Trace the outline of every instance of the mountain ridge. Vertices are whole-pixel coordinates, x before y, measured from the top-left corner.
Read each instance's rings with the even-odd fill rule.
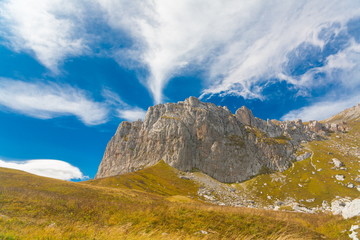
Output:
[[[95,178],[100,178],[117,175],[142,169],[153,165],[162,159],[171,166],[183,171],[190,171],[197,169],[222,182],[241,182],[264,172],[283,171],[290,167],[294,161],[299,160],[299,156],[295,154],[301,143],[324,138],[331,131],[348,131],[346,123],[336,123],[313,121],[304,124],[301,120],[288,121],[264,120],[255,117],[249,109],[244,106],[238,109],[234,114],[226,107],[217,106],[211,103],[205,103],[194,97],[190,97],[184,101],[156,105],[149,108],[145,117],[144,121],[122,122],[119,126],[115,134],[108,144]]]

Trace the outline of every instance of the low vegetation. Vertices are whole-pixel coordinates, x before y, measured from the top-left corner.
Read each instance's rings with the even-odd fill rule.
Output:
[[[360,219],[356,218],[344,220],[340,217],[322,213],[310,214],[291,212],[292,208],[286,205],[280,206],[280,211],[263,210],[251,208],[239,208],[213,205],[205,203],[197,198],[199,186],[189,179],[179,177],[179,172],[162,161],[155,166],[124,175],[76,183],[41,177],[15,170],[0,168],[0,239],[164,239],[322,239],[348,239],[348,229]],[[324,200],[329,202],[336,196],[358,197],[360,193],[354,188],[345,187],[347,183],[352,181],[357,174],[358,164],[350,154],[345,154],[347,150],[358,147],[360,139],[356,135],[359,131],[359,123],[350,126],[355,130],[348,133],[332,134],[327,141],[315,141],[305,145],[301,152],[312,152],[312,157],[296,163],[289,169],[281,173],[270,173],[267,169],[263,169],[263,174],[243,183],[230,185],[252,196],[253,200],[268,205],[291,198],[298,200],[306,207],[315,207],[322,204]],[[347,170],[335,169],[330,162],[331,158],[339,158],[344,164]],[[241,145],[243,140],[235,136],[229,136],[229,142]],[[346,177],[344,182],[336,181],[333,176],[340,173]],[[346,149],[338,149],[333,146],[347,146]],[[279,137],[278,141],[287,141],[286,137]]]
[[[117,176],[100,179],[92,180],[84,182],[84,183],[97,186],[101,186],[124,189],[139,190],[157,194],[164,196],[183,195],[193,198],[197,198],[197,192],[198,186],[192,182],[178,177],[178,171],[168,165],[164,161],[160,161],[159,163],[149,168],[146,168],[142,170]]]
[[[320,234],[312,230],[308,225],[317,225],[329,216],[311,216],[303,214],[280,212],[241,208],[225,207],[210,205],[197,200],[194,196],[196,185],[192,184],[189,180],[178,178],[175,171],[162,162],[155,166],[136,173],[105,179],[94,180],[82,183],[69,182],[36,176],[16,170],[0,168],[0,239],[321,239]],[[150,183],[148,188],[141,182]],[[156,173],[161,175],[156,179]]]
[[[359,174],[359,159],[350,153],[354,150],[359,149],[360,145],[360,138],[357,136],[360,131],[360,122],[349,122],[350,131],[346,133],[332,133],[326,140],[309,142],[299,151],[299,155],[307,152],[311,153],[311,157],[295,163],[287,171],[268,174],[263,174],[243,183],[232,185],[241,191],[246,192],[246,196],[251,196],[252,200],[265,206],[274,205],[278,205],[280,210],[292,211],[294,209],[286,203],[294,201],[307,208],[313,208],[320,207],[324,203],[330,204],[337,197],[349,197],[353,199],[359,197],[359,192],[355,186],[360,184],[355,181]],[[346,221],[342,220],[327,224],[324,224],[316,230],[321,232],[335,239],[348,239],[346,230],[350,228],[351,224],[359,224],[360,218],[354,218]],[[345,166],[342,168],[335,168],[332,162],[333,158],[339,159]],[[345,181],[339,181],[334,177],[339,174],[345,177]],[[348,187],[349,184],[354,184],[352,188]]]
[[[266,133],[255,127],[246,126],[246,132],[254,134],[258,140],[258,141],[263,142],[267,144],[288,144],[290,139],[287,137],[283,135],[275,137],[269,137]]]
[[[180,118],[178,117],[164,115],[160,117],[163,119],[167,119],[180,120]]]
[[[344,146],[349,149],[358,147],[360,143],[356,136],[360,124],[353,124],[352,127],[354,130],[348,133],[332,133],[327,140],[321,141],[315,141],[305,144],[301,152],[311,152],[312,156],[302,161],[294,163],[289,169],[281,173],[277,173],[261,175],[242,184],[238,187],[245,186],[253,189],[253,193],[269,203],[276,199],[283,201],[287,198],[301,199],[304,200],[304,205],[308,207],[314,207],[321,204],[324,200],[329,202],[337,196],[348,196],[354,198],[358,197],[359,193],[356,188],[349,188],[345,185],[349,183],[357,184],[354,181],[358,174],[358,160],[351,155],[346,153],[346,150],[341,151],[333,146]],[[332,157],[339,159],[344,163],[345,169],[336,169],[331,162]],[[338,181],[333,177],[338,174],[345,175],[345,181]],[[312,202],[306,202],[305,199],[316,199]],[[272,201],[267,198],[268,195],[273,196]]]

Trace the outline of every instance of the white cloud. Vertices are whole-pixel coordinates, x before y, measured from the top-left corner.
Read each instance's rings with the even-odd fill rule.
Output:
[[[60,85],[53,83],[32,83],[8,79],[0,78],[0,105],[12,111],[26,115],[42,119],[48,119],[60,116],[67,116],[74,115],[87,125],[94,125],[103,123],[107,121],[108,113],[108,106],[103,103],[96,102],[89,97],[84,91],[67,85]]]
[[[117,94],[108,89],[103,89],[102,94],[108,104],[112,105],[115,110],[117,117],[130,121],[135,121],[140,119],[144,119],[146,112],[146,111],[142,109],[137,107],[133,107],[127,104],[123,101],[120,98]]]
[[[9,79],[0,78],[0,110],[1,107],[14,112],[41,119],[50,119],[62,116],[75,116],[86,125],[95,125],[104,123],[108,121],[111,114],[122,119],[133,121],[144,118],[146,111],[140,108],[131,106],[120,99],[117,94],[108,89],[102,90],[102,95],[105,100],[104,102],[98,102],[91,99],[86,91],[67,85],[61,85],[53,83],[35,82],[27,82]]]
[[[140,119],[140,120],[144,119],[146,113],[147,112],[142,109],[138,108],[133,108],[129,109],[119,109],[117,110],[119,118],[125,119],[129,121],[135,121]]]
[[[182,71],[190,64],[196,64],[209,72],[207,86],[203,93],[208,94],[228,93],[242,95],[246,97],[261,97],[261,88],[255,86],[265,79],[273,78],[283,74],[283,68],[286,63],[288,54],[301,43],[308,42],[322,46],[323,42],[318,39],[317,35],[321,28],[335,22],[342,24],[355,16],[359,16],[360,2],[355,0],[351,1],[324,0],[314,1],[271,1],[255,0],[239,2],[235,0],[226,1],[216,0],[212,1],[198,0],[194,1],[186,0],[174,3],[164,0],[159,0],[138,9],[144,10],[141,14],[137,13],[126,22],[127,26],[122,28],[128,29],[131,25],[131,33],[138,43],[134,50],[138,47],[140,59],[148,68],[150,75],[146,83],[157,104],[163,100],[162,92],[170,78]],[[116,16],[117,8],[108,9],[112,16]],[[122,21],[119,21],[117,27],[122,27]],[[106,0],[107,3],[116,1]]]
[[[318,102],[309,106],[294,110],[291,111],[282,117],[281,120],[290,120],[301,119],[305,121],[314,120],[323,120],[328,118],[339,113],[347,108],[354,106],[360,102],[359,96],[355,96],[347,99],[342,99],[332,98],[332,101],[324,101]]]
[[[290,52],[302,43],[307,41],[323,48],[324,42],[318,38],[318,33],[325,26],[338,22],[341,30],[349,19],[360,16],[360,2],[356,0],[341,1],[335,0],[306,0],[302,1],[292,0],[285,1],[247,0],[242,1],[232,0],[225,1],[221,0],[186,0],[173,2],[166,0],[136,0],[132,1],[114,0],[67,1],[63,0],[4,0],[0,5],[2,12],[1,31],[12,47],[20,51],[32,51],[41,63],[56,72],[59,63],[68,57],[81,55],[88,52],[93,43],[109,36],[91,35],[91,23],[97,20],[106,22],[113,30],[114,37],[125,35],[131,38],[131,47],[119,49],[115,45],[110,55],[125,66],[146,67],[150,75],[143,81],[151,93],[156,103],[163,102],[163,89],[172,77],[188,69],[188,66],[196,66],[205,72],[206,84],[202,95],[221,94],[230,94],[241,95],[247,98],[261,98],[262,88],[258,85],[267,79],[280,78],[301,87],[311,87],[317,84],[313,79],[314,71],[304,75],[301,79],[295,79],[288,75],[284,69]],[[346,52],[343,63],[354,64],[354,60]],[[327,66],[330,73],[334,67],[330,58]],[[338,69],[346,66],[337,65]],[[346,51],[355,49],[349,47]]]
[[[86,36],[82,30],[81,21],[84,9],[80,1],[52,0],[5,0],[0,3],[1,16],[0,18],[2,37],[8,40],[11,47],[18,51],[29,51],[34,54],[41,63],[54,72],[58,72],[58,64],[67,57],[79,55],[87,51],[87,43]]]
[[[79,179],[83,180],[89,177],[84,176],[82,172],[76,167],[64,161],[59,160],[45,159],[35,159],[37,160],[15,161],[6,161],[0,160],[0,167],[16,169],[31,173],[36,175],[64,180]]]

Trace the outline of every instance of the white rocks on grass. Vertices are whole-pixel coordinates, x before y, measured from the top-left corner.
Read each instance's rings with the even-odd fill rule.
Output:
[[[349,188],[354,188],[355,187],[354,184],[350,183],[348,183],[347,186]]]
[[[345,199],[340,199],[334,200],[331,204],[331,210],[333,214],[337,215],[341,214],[345,219],[351,218],[356,216],[360,216],[360,199],[351,200],[347,198],[343,198]]]
[[[352,225],[350,229],[351,234],[350,232],[349,237],[353,240],[359,240],[358,236],[357,235],[357,230],[360,228],[359,225]]]
[[[340,181],[344,181],[345,180],[345,176],[340,174],[336,174],[338,175],[335,175],[336,180]]]
[[[208,195],[204,194],[203,196],[206,200],[213,201],[216,199],[211,195]]]
[[[345,219],[350,218],[357,216],[360,216],[360,199],[355,199],[346,206],[342,212],[342,215]]]
[[[336,168],[339,168],[344,166],[343,161],[342,163],[339,159],[335,158],[332,158],[332,162]]]
[[[305,207],[306,206],[298,205],[298,204],[294,206],[293,209],[294,211],[301,212],[310,213],[314,213],[315,211],[313,209]]]
[[[310,157],[311,157],[312,154],[309,152],[307,152],[303,154],[296,157],[296,161],[301,161]]]

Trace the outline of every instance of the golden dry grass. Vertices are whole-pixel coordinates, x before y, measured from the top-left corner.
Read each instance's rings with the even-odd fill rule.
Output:
[[[300,214],[241,208],[223,207],[206,204],[184,195],[172,194],[162,195],[135,189],[117,188],[95,185],[95,183],[74,183],[36,176],[15,170],[1,168],[0,173],[0,239],[321,239],[320,235],[306,226],[316,224],[327,219],[327,216],[310,217],[305,214]],[[204,235],[200,230],[208,232]],[[163,171],[170,170],[165,167]]]

